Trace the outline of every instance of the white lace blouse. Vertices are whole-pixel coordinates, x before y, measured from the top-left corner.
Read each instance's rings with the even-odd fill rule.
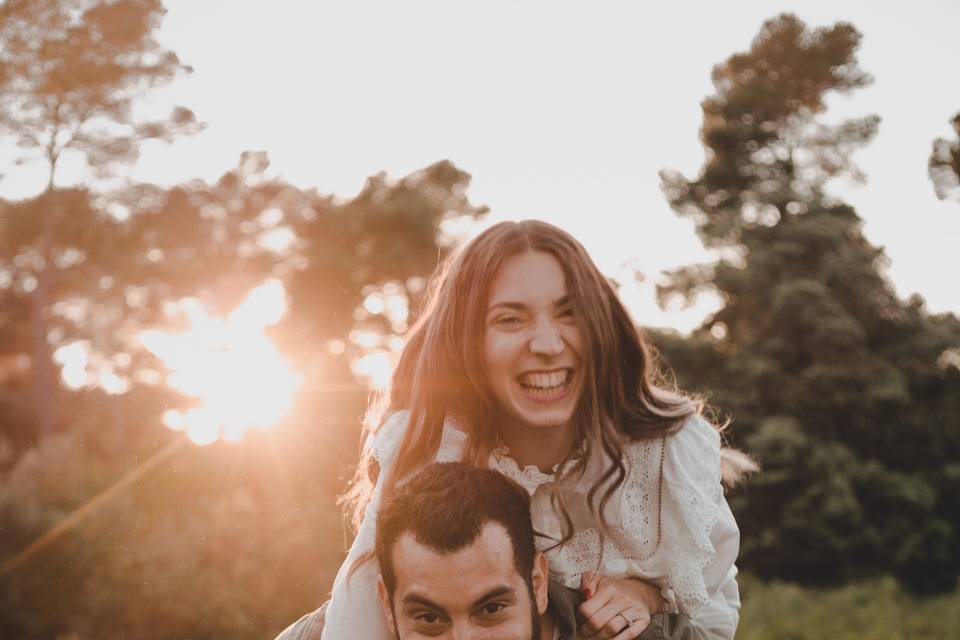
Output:
[[[601,536],[596,517],[587,505],[586,494],[605,466],[602,457],[588,462],[586,472],[579,479],[567,480],[563,488],[565,504],[573,523],[573,539],[558,548],[546,549],[562,535],[561,517],[553,509],[550,496],[557,472],[547,474],[532,466],[521,469],[504,446],[490,454],[489,466],[516,481],[531,494],[531,517],[538,536],[537,545],[546,550],[551,576],[572,588],[579,588],[581,573],[592,570],[608,576],[642,578],[661,587],[665,596],[686,613],[709,640],[733,639],[739,617],[740,602],[734,563],[739,549],[739,530],[724,497],[720,481],[720,442],[718,433],[700,416],[691,417],[676,434],[655,440],[629,442],[623,447],[627,478],[608,502],[603,513],[611,535]],[[348,580],[347,571],[357,558],[372,550],[382,485],[378,482],[361,526],[346,559],[335,580],[323,635],[324,640],[372,639],[391,640],[393,636],[380,609],[376,589],[379,568],[375,561],[361,563]],[[391,415],[374,436],[371,450],[381,467],[380,479],[390,469],[406,429],[408,413],[402,411]],[[468,437],[452,420],[447,420],[436,461],[460,461]]]

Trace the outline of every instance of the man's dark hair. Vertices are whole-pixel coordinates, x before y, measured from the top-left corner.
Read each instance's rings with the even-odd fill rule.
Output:
[[[384,499],[378,512],[375,549],[387,591],[392,596],[396,586],[392,552],[395,543],[404,533],[410,532],[418,543],[441,553],[453,553],[475,542],[487,523],[498,523],[506,529],[512,544],[515,568],[530,589],[535,552],[533,528],[530,517],[530,498],[526,491],[513,481],[492,470],[478,469],[465,463],[431,463]]]

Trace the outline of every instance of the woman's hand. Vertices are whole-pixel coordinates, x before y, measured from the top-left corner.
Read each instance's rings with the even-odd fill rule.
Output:
[[[661,609],[664,603],[658,587],[639,579],[606,577],[588,572],[581,577],[581,590],[585,599],[578,608],[585,621],[578,631],[578,638],[582,640],[633,640],[639,636],[650,623],[652,615]]]

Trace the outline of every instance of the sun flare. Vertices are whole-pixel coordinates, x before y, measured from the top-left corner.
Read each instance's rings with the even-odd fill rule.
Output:
[[[243,302],[224,319],[211,315],[198,300],[190,298],[177,302],[173,310],[185,314],[190,322],[190,329],[184,333],[172,334],[157,330],[144,331],[139,336],[141,343],[161,359],[168,369],[167,384],[183,394],[198,400],[198,405],[185,411],[172,409],[164,412],[162,419],[165,425],[176,430],[183,430],[195,444],[209,444],[221,439],[238,442],[250,428],[267,429],[277,423],[290,410],[294,395],[303,380],[289,365],[265,333],[266,327],[278,323],[286,311],[285,291],[280,281],[270,280],[251,291]]]

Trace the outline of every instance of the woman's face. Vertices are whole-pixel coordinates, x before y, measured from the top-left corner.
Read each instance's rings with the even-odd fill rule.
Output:
[[[508,258],[503,264],[492,282],[485,321],[484,360],[486,378],[507,421],[526,427],[547,428],[570,426],[583,386],[584,339],[570,305],[563,270],[552,254],[538,251],[528,251]]]

